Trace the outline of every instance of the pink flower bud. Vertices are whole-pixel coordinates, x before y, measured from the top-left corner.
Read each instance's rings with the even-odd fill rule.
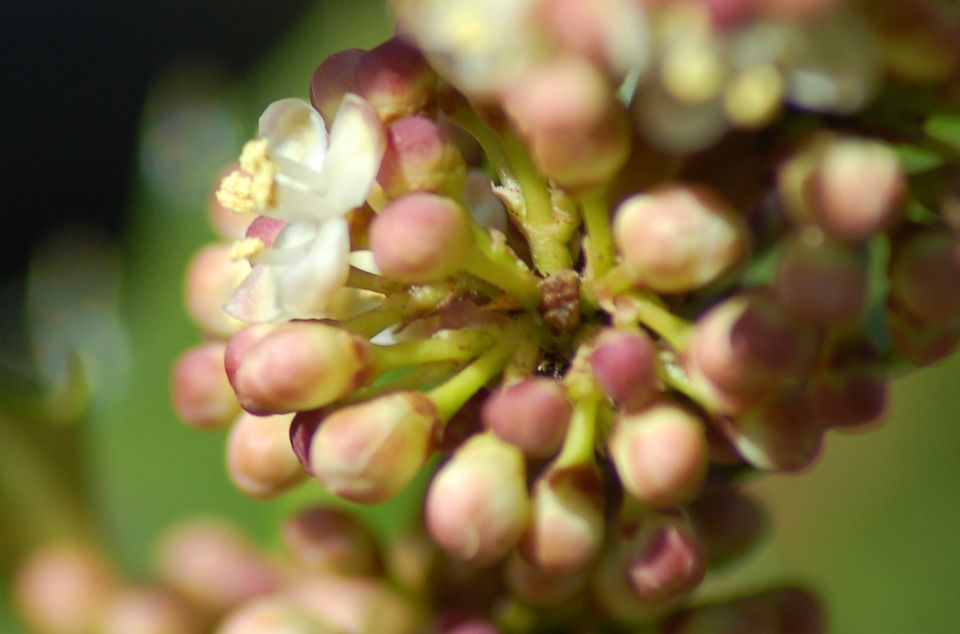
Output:
[[[432,120],[421,116],[413,116],[394,121],[387,128],[387,145],[376,179],[390,199],[412,192],[438,192],[457,197],[463,190],[466,178],[466,165],[460,152],[439,125]]]
[[[741,455],[756,468],[771,471],[796,471],[810,466],[819,454],[822,444],[824,428],[810,407],[805,394],[801,392],[788,391],[732,419],[723,421],[724,431],[737,448]]]
[[[596,381],[617,406],[627,412],[636,412],[652,402],[658,394],[657,359],[657,352],[651,339],[645,332],[619,329],[606,329],[597,338],[589,358],[590,366]]]
[[[257,498],[267,498],[275,496],[300,482],[305,475],[296,456],[290,447],[289,434],[292,415],[280,415],[261,417],[244,412],[234,425],[227,440],[226,459],[228,475],[237,489],[249,496]]]
[[[858,253],[839,244],[823,240],[809,242],[801,238],[790,241],[780,262],[776,286],[777,294],[786,309],[798,317],[823,324],[838,324],[854,322],[866,307],[868,284],[868,273],[865,253]]]
[[[495,435],[488,433],[474,436],[461,446],[448,463],[441,468],[430,485],[425,503],[426,523],[431,536],[436,543],[453,557],[474,565],[481,566],[491,564],[503,558],[521,537],[529,519],[530,503],[526,489],[524,459],[519,449],[498,439]]]
[[[289,322],[272,329],[243,351],[243,340],[237,347],[238,360],[232,382],[241,405],[249,411],[278,413],[316,408],[330,403],[346,395],[367,382],[370,377],[370,345],[365,339],[334,327],[314,322]],[[233,362],[233,346],[228,346],[228,358]]]
[[[326,417],[313,435],[310,446],[310,465],[313,475],[333,494],[354,502],[371,503],[387,500],[407,486],[429,455],[438,420],[435,407],[425,394],[415,392],[397,392],[341,409]]]
[[[556,469],[548,471],[538,478],[533,490],[530,521],[518,548],[524,559],[532,566],[549,573],[564,574],[582,571],[592,564],[598,555],[604,539],[604,504],[601,481],[594,468],[585,466],[568,470]]]
[[[283,596],[270,596],[255,599],[242,605],[228,615],[220,624],[216,630],[217,634],[261,634],[272,632],[287,634],[308,634],[327,631],[325,623],[312,617],[291,599]]]
[[[205,247],[196,254],[188,266],[185,283],[185,302],[187,311],[192,320],[207,334],[219,338],[226,338],[243,327],[243,323],[229,315],[223,310],[223,306],[236,290],[250,272],[250,266],[245,262],[234,262],[230,256],[230,245],[214,244]]]
[[[769,292],[760,291],[738,295],[719,303],[697,321],[689,348],[686,363],[691,382],[720,409],[731,412],[741,411],[775,387],[799,382],[810,373],[817,346],[817,337],[811,326],[791,318]]]
[[[236,417],[240,410],[237,400],[224,369],[224,356],[226,345],[220,342],[214,342],[192,348],[181,355],[174,365],[171,382],[173,407],[177,415],[187,424],[203,429],[217,429],[229,425]]]
[[[702,421],[680,407],[668,402],[660,402],[636,414],[623,415],[619,418],[608,441],[609,452],[622,484],[629,494],[642,501],[655,506],[672,506],[686,503],[696,497],[702,485],[709,459],[709,452]]]
[[[636,283],[660,292],[673,293],[694,290],[707,284],[728,270],[744,256],[747,250],[746,228],[742,218],[708,190],[680,185],[670,185],[646,194],[633,196],[622,203],[617,210],[613,228],[615,241],[625,267]]]
[[[647,40],[642,7],[636,0],[552,0],[541,4],[542,10],[542,19],[547,30],[563,49],[584,58],[613,75],[614,79],[620,78],[628,72],[642,67],[646,59]]]
[[[326,627],[325,631],[330,630],[347,634],[387,633],[414,634],[424,631],[421,615],[414,608],[383,581],[372,578],[325,575],[308,577],[292,585],[285,593],[297,607]]]
[[[833,142],[828,145],[812,175],[812,182],[815,192],[810,211],[815,221],[825,232],[839,240],[854,242],[862,241],[892,226],[900,216],[900,207],[906,186],[905,177],[896,154],[885,146],[875,142],[850,139]]]
[[[463,611],[445,611],[438,615],[434,620],[429,632],[433,634],[500,634],[501,630],[481,615]]]
[[[117,586],[117,576],[101,555],[88,546],[76,543],[59,543],[47,545],[29,554],[19,566],[14,583],[13,595],[19,612],[33,631],[63,634],[83,634],[98,630],[98,617]]]
[[[199,618],[177,595],[158,587],[130,587],[113,596],[105,608],[101,618],[101,626],[97,631],[103,634],[195,634],[201,630]]]
[[[939,321],[948,323],[960,321],[960,238],[944,232],[926,231],[912,235],[894,246],[889,275],[891,287],[891,295],[900,307],[920,319],[929,322]]]
[[[387,122],[421,112],[433,101],[437,87],[437,76],[417,49],[399,37],[394,37],[363,55],[356,68],[356,79],[359,92],[377,111],[383,121]]]
[[[566,573],[540,568],[529,562],[519,553],[515,551],[508,559],[505,568],[505,574],[507,585],[512,593],[518,598],[532,605],[558,608],[571,601],[581,592],[587,581],[586,572]]]
[[[829,427],[847,429],[858,428],[880,420],[886,413],[889,396],[889,382],[875,369],[869,366],[859,366],[828,371],[813,377],[809,390],[809,399],[815,418]]]
[[[273,592],[279,585],[279,572],[247,539],[231,526],[218,520],[194,519],[173,527],[162,539],[157,549],[157,576],[168,586],[208,613],[218,614],[253,597]]]
[[[527,377],[519,382],[500,388],[485,401],[482,411],[483,426],[503,440],[517,447],[530,457],[543,458],[552,455],[559,447],[565,435],[572,409],[562,385],[554,380],[542,377]]]
[[[319,111],[329,126],[334,119],[344,95],[350,93],[358,93],[356,74],[359,61],[367,52],[360,49],[348,49],[331,54],[317,67],[312,76],[310,86],[310,100],[315,109]]]
[[[888,330],[894,349],[899,356],[914,364],[921,366],[931,365],[948,357],[957,346],[960,336],[960,327],[953,323],[920,319],[891,300],[888,304],[886,314]]]
[[[391,202],[374,221],[370,229],[370,248],[377,266],[385,276],[404,281],[424,281],[441,279],[457,272],[466,264],[473,253],[472,236],[468,214],[454,200],[426,193],[414,193]]]
[[[701,545],[691,530],[677,522],[667,521],[648,531],[630,547],[626,560],[626,571],[631,587],[638,597],[646,601],[663,603],[675,601],[692,592],[703,580],[706,570],[706,561]]]
[[[717,483],[706,487],[704,491],[689,507],[691,522],[703,544],[711,566],[722,565],[737,559],[753,549],[769,530],[770,521],[767,513],[758,503],[731,485]]]
[[[282,541],[291,558],[299,567],[314,572],[325,572],[344,575],[371,575],[379,569],[377,547],[367,529],[348,512],[334,508],[312,507],[303,510],[287,520],[283,525],[281,532]]]

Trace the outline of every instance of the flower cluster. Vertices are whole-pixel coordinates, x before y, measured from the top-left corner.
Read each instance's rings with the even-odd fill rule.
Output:
[[[960,335],[960,120],[953,114],[960,103],[960,15],[936,1],[868,3],[811,0],[393,0],[399,35],[371,50],[340,51],[320,63],[309,84],[310,102],[287,98],[266,108],[257,135],[220,182],[212,210],[233,243],[204,249],[188,272],[187,303],[210,341],[182,355],[174,371],[174,402],[182,419],[204,429],[230,426],[227,469],[237,488],[254,497],[273,497],[310,478],[343,500],[369,505],[391,499],[425,469],[433,471],[423,502],[423,528],[435,547],[412,538],[402,559],[439,547],[446,571],[413,583],[397,570],[387,576],[420,597],[418,614],[442,633],[576,627],[576,623],[646,624],[664,633],[813,634],[826,628],[814,598],[790,586],[719,604],[697,603],[694,592],[707,573],[747,554],[767,530],[764,512],[736,486],[746,472],[802,470],[814,461],[828,431],[863,428],[883,417],[890,379],[909,367],[934,363],[951,353]],[[385,629],[346,628],[350,631],[406,631],[401,618]]]

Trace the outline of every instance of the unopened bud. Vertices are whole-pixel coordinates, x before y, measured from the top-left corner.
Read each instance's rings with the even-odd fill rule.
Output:
[[[356,79],[360,94],[374,107],[384,122],[420,113],[433,101],[436,92],[438,79],[436,74],[427,63],[420,51],[401,38],[394,37],[361,56],[356,69]]]
[[[244,324],[226,313],[223,307],[250,272],[250,266],[245,262],[236,262],[231,259],[231,246],[224,244],[214,244],[203,248],[195,255],[188,266],[185,282],[185,303],[189,316],[206,334],[220,338],[226,338],[242,328]]]
[[[466,165],[460,152],[439,125],[432,120],[421,116],[414,116],[393,121],[386,129],[387,143],[377,178],[388,198],[396,198],[409,192],[436,192],[457,197],[463,191],[466,177]]]
[[[356,74],[359,62],[366,52],[360,49],[348,49],[331,54],[317,67],[312,76],[310,86],[310,100],[315,109],[319,111],[328,124],[333,121],[345,94],[352,93],[358,93]]]
[[[756,468],[771,471],[795,471],[808,467],[819,454],[822,444],[824,429],[809,406],[805,393],[796,391],[788,391],[730,420],[724,421],[724,430],[742,456]]]
[[[664,625],[663,634],[703,634],[721,631],[731,634],[824,634],[826,628],[824,614],[815,597],[803,589],[786,587],[766,591],[755,595],[714,604],[702,605],[677,614]]]
[[[553,0],[542,4],[543,18],[546,27],[555,40],[565,49],[587,59],[596,66],[603,68],[617,79],[631,71],[642,68],[646,60],[648,45],[642,4],[631,0]]]
[[[545,607],[559,607],[574,598],[583,588],[587,579],[585,572],[565,573],[540,568],[529,562],[518,552],[513,552],[505,565],[506,582],[511,592],[520,599],[533,605]]]
[[[664,401],[635,414],[621,415],[609,439],[609,452],[623,486],[631,496],[654,506],[672,506],[686,503],[696,497],[702,485],[709,459],[709,452],[702,421],[684,409]]]
[[[736,488],[726,484],[719,483],[706,486],[705,490],[689,507],[691,522],[703,544],[711,565],[722,565],[737,559],[753,549],[768,531],[770,522],[768,515],[758,503],[745,495]]]
[[[542,458],[552,455],[559,447],[565,435],[572,411],[571,405],[561,384],[557,381],[541,377],[528,377],[517,383],[502,387],[490,396],[484,403],[482,411],[483,426],[503,440],[516,446],[528,456]]]
[[[802,236],[789,242],[780,263],[776,285],[777,294],[784,306],[792,313],[801,318],[820,323],[829,324],[847,323],[855,321],[866,307],[868,284],[868,273],[865,253],[860,253],[839,244],[822,239],[806,240]]]
[[[481,615],[465,611],[448,611],[441,612],[434,620],[429,632],[433,634],[500,634],[501,630],[490,621]]]
[[[618,407],[628,412],[636,412],[652,402],[658,394],[658,381],[656,364],[657,352],[652,340],[644,331],[609,329],[603,331],[597,339],[589,358],[591,369],[595,379],[606,394]]]
[[[198,618],[182,600],[174,594],[158,587],[133,587],[124,590],[112,597],[105,609],[101,621],[101,627],[97,631],[103,634],[195,634],[201,630]]]
[[[257,498],[270,498],[288,489],[301,481],[305,475],[290,445],[289,432],[292,414],[261,417],[244,412],[234,425],[227,440],[226,457],[228,475],[235,486],[246,495]]]
[[[890,269],[891,295],[900,307],[920,319],[929,322],[940,321],[946,323],[960,322],[960,238],[945,232],[926,231],[909,237],[899,244],[895,244]]]
[[[312,507],[301,511],[286,521],[281,530],[282,540],[293,561],[302,568],[315,572],[326,572],[345,575],[370,575],[379,568],[377,549],[372,537],[364,526],[346,511],[334,508]]]
[[[886,317],[888,329],[893,347],[897,354],[908,361],[919,366],[930,365],[948,357],[960,342],[960,326],[951,322],[931,321],[920,319],[894,302],[888,302]]]
[[[666,521],[649,530],[629,548],[630,552],[626,560],[626,573],[632,588],[639,598],[650,602],[667,603],[682,598],[694,590],[703,579],[706,571],[706,562],[702,547],[691,529],[673,521]]]
[[[213,342],[193,348],[182,354],[176,362],[172,374],[172,399],[175,412],[186,424],[203,429],[218,429],[229,425],[236,417],[239,412],[239,405],[227,377],[224,367],[224,356],[226,345],[220,342]]]
[[[742,218],[714,195],[701,188],[673,185],[645,194],[636,195],[623,202],[617,210],[613,228],[615,241],[625,267],[636,283],[659,292],[671,293],[695,290],[714,280],[740,260],[747,251],[746,230]]]
[[[217,628],[216,634],[261,634],[268,633],[299,634],[320,634],[330,631],[323,623],[313,618],[292,600],[281,596],[272,596],[259,598],[244,604],[229,614]]]
[[[438,420],[436,409],[426,395],[416,392],[398,392],[342,408],[326,417],[313,435],[310,447],[310,468],[313,475],[333,494],[351,501],[362,503],[380,502],[390,498],[407,486],[429,455]]]
[[[454,200],[426,193],[414,193],[391,202],[374,221],[370,229],[370,247],[379,270],[387,277],[403,281],[425,281],[445,278],[461,270],[473,253],[472,236],[468,214]]]
[[[809,392],[810,403],[817,420],[830,427],[848,429],[857,428],[880,420],[885,414],[889,397],[889,384],[879,371],[869,366],[860,366],[829,371],[814,377],[810,385]]]
[[[258,338],[262,331],[254,331],[249,338],[254,340],[250,346],[245,337],[236,345],[228,344],[228,362],[238,359],[231,381],[241,404],[247,411],[276,413],[310,409],[326,405],[350,393],[370,378],[370,356],[369,343],[361,337],[327,325],[311,322],[290,322],[273,328]]]
[[[372,578],[325,575],[307,578],[290,587],[285,593],[297,607],[329,629],[319,630],[350,634],[384,633],[399,634],[412,634],[423,631],[420,615],[392,589],[381,581]]]
[[[491,564],[503,558],[520,539],[529,519],[530,503],[526,489],[524,458],[519,449],[498,439],[495,435],[488,433],[474,436],[461,446],[451,459],[435,476],[428,491],[426,501],[426,521],[428,529],[435,542],[452,556],[468,563],[480,566]]]

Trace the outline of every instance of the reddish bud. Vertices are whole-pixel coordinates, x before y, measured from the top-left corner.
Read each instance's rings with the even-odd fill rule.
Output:
[[[609,453],[622,483],[629,494],[642,501],[655,506],[673,506],[686,503],[696,497],[702,485],[709,459],[709,450],[702,423],[699,419],[679,406],[662,401],[636,414],[620,416],[608,441]]]
[[[257,498],[267,498],[275,496],[300,482],[305,475],[296,456],[291,449],[289,438],[290,423],[293,415],[260,416],[244,413],[233,426],[227,441],[226,456],[227,472],[234,486],[246,495]]]
[[[768,515],[758,503],[732,486],[718,483],[707,486],[705,490],[689,507],[691,522],[703,544],[711,565],[721,565],[735,560],[753,549],[768,531],[770,522]]]
[[[393,121],[387,128],[387,145],[376,179],[390,199],[412,192],[437,192],[458,197],[463,190],[466,178],[466,165],[460,152],[439,125],[432,120],[421,116],[414,116]]]
[[[466,441],[434,477],[426,497],[426,523],[431,536],[436,543],[453,557],[471,564],[481,566],[491,564],[503,558],[519,540],[527,524],[530,511],[530,503],[526,489],[524,459],[519,449],[498,439],[495,435],[487,433],[475,436]]]
[[[377,266],[385,276],[395,279],[414,282],[441,279],[461,270],[473,253],[472,234],[468,215],[454,200],[426,193],[416,193],[405,196],[390,203],[374,221],[370,229],[370,248]]]
[[[585,572],[560,574],[556,571],[540,568],[530,563],[519,552],[513,552],[507,561],[505,568],[506,582],[511,592],[520,599],[533,605],[547,607],[559,607],[573,599],[583,588],[587,580]]]
[[[632,196],[619,206],[614,222],[614,238],[624,266],[636,283],[660,292],[671,293],[695,290],[716,279],[745,255],[747,248],[746,228],[741,217],[713,194],[703,189],[673,184],[646,194]]]
[[[576,58],[561,58],[553,62],[541,64],[505,89],[502,96],[504,110],[522,134],[563,134],[575,130],[593,129],[600,122],[610,108],[612,91],[603,75],[589,63]]]
[[[315,109],[319,111],[329,126],[334,119],[344,95],[350,93],[358,93],[356,74],[358,64],[366,52],[360,49],[348,49],[331,54],[317,67],[312,76],[310,86],[310,100]]]
[[[517,383],[502,387],[491,395],[483,404],[482,419],[484,427],[497,435],[500,439],[516,446],[528,456],[542,458],[552,455],[557,450],[565,435],[572,409],[562,385],[554,380],[541,377],[528,377]]]
[[[500,634],[500,630],[491,622],[479,614],[461,611],[444,611],[436,617],[430,629],[430,634]]]
[[[899,356],[916,365],[925,366],[947,358],[957,346],[960,336],[960,327],[956,323],[923,320],[917,317],[894,302],[889,302],[887,308],[887,325],[893,347]]]
[[[631,587],[638,597],[646,601],[664,603],[674,601],[685,596],[694,590],[703,579],[706,571],[706,561],[702,548],[692,531],[676,522],[666,521],[650,530],[631,547],[626,563],[626,571]]]
[[[730,420],[723,421],[724,431],[737,448],[741,455],[756,468],[771,471],[795,471],[808,467],[820,453],[824,430],[811,408],[804,393],[788,391]]]
[[[326,572],[344,575],[367,575],[375,573],[379,566],[377,548],[372,537],[364,526],[346,511],[332,508],[312,507],[301,511],[287,520],[283,525],[281,532],[282,541],[291,558],[298,566],[313,572]]]
[[[437,87],[437,76],[427,63],[420,51],[402,39],[394,37],[361,56],[356,68],[356,79],[359,92],[377,111],[383,121],[387,122],[423,111],[433,100]]]
[[[428,456],[438,420],[435,407],[426,395],[416,392],[397,392],[343,408],[326,417],[313,435],[310,446],[310,468],[313,475],[333,494],[354,502],[371,503],[387,500],[407,486]]]
[[[786,309],[798,317],[819,323],[830,324],[847,323],[855,321],[863,311],[867,301],[868,273],[865,254],[856,252],[839,244],[820,239],[809,241],[801,238],[789,241],[780,263],[776,285],[777,294]]]
[[[939,321],[948,323],[960,321],[960,238],[944,232],[925,231],[908,237],[900,243],[895,244],[889,273],[892,297],[900,307],[920,319],[929,322]]]
[[[651,338],[643,331],[608,329],[602,332],[595,342],[589,360],[594,377],[599,385],[618,407],[628,412],[636,412],[652,402],[658,394],[657,351]]]
[[[203,429],[218,429],[229,425],[236,417],[240,409],[224,368],[224,356],[226,345],[220,342],[213,342],[190,349],[181,355],[174,365],[171,382],[173,407],[177,415],[189,425]]]
[[[809,390],[809,399],[815,418],[826,426],[847,429],[861,427],[877,421],[883,417],[886,411],[889,395],[889,387],[888,382],[879,371],[868,366],[860,366],[849,368],[842,368],[815,376],[812,380]]]
[[[186,275],[184,296],[186,308],[190,317],[205,334],[220,338],[226,338],[242,328],[244,324],[226,313],[222,307],[250,272],[250,266],[245,262],[234,262],[230,256],[230,245],[214,244],[205,247],[198,252],[189,263]]]

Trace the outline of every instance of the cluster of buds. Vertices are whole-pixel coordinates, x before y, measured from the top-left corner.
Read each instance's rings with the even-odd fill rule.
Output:
[[[423,588],[422,605],[445,633],[573,627],[581,621],[647,625],[665,633],[814,634],[826,627],[813,597],[787,587],[720,604],[697,604],[695,590],[708,572],[748,554],[767,529],[763,510],[736,486],[745,472],[801,470],[816,460],[827,431],[863,428],[883,417],[893,376],[948,356],[960,336],[960,121],[948,112],[960,103],[960,15],[936,1],[865,3],[824,0],[393,0],[399,34],[374,49],[340,51],[320,63],[309,84],[310,102],[290,98],[270,104],[236,165],[228,168],[210,205],[217,229],[233,242],[203,249],[188,272],[187,305],[209,341],[183,355],[174,370],[174,401],[181,418],[202,429],[228,427],[227,470],[240,491],[269,498],[311,479],[342,500],[368,505],[393,498],[426,469],[433,472],[423,502],[423,530],[458,572],[445,588],[469,587],[470,602]]]

